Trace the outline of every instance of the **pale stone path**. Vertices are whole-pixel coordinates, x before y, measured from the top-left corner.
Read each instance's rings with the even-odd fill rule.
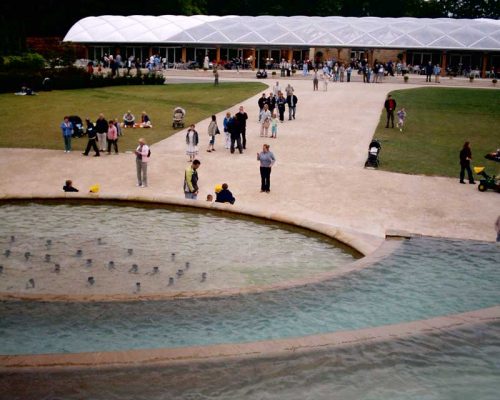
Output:
[[[260,94],[242,103],[249,114],[247,133],[248,148],[243,155],[229,153],[223,146],[223,135],[217,136],[216,153],[206,153],[208,119],[196,124],[200,137],[200,189],[199,201],[203,201],[217,183],[227,182],[237,201],[235,206],[282,213],[292,218],[301,218],[383,238],[388,231],[395,230],[425,235],[475,239],[492,241],[495,237],[493,225],[500,212],[500,197],[494,192],[479,193],[476,186],[458,184],[458,179],[407,175],[364,169],[368,146],[379,119],[386,93],[395,89],[408,88],[412,86],[390,83],[375,85],[329,83],[328,92],[324,92],[320,81],[320,92],[312,92],[312,81],[295,79],[291,82],[299,99],[296,119],[279,125],[278,139],[260,138],[257,120],[257,100]],[[100,183],[102,194],[153,197],[161,195],[183,198],[182,185],[184,168],[188,165],[185,153],[185,130],[152,146],[152,157],[149,169],[149,188],[142,189],[135,186],[135,158],[132,154],[104,155],[100,158],[84,157],[78,152],[66,154],[62,151],[26,149],[0,149],[0,193],[12,195],[52,194],[60,196],[64,180],[71,178],[76,186],[85,192],[92,184]],[[261,150],[263,143],[269,143],[278,161],[272,172],[270,194],[260,193],[260,178],[256,153]],[[226,111],[217,115],[220,128]],[[126,132],[139,137],[141,130],[135,130]],[[289,80],[280,79],[281,86],[285,87]],[[458,171],[458,153],[461,143],[457,143],[457,175]],[[170,110],[166,110],[164,118],[171,118]],[[237,104],[229,110],[236,113]],[[275,80],[270,79],[266,83],[274,84]]]

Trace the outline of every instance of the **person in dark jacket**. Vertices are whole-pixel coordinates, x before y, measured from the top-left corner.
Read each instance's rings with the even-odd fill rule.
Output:
[[[263,109],[264,105],[267,101],[267,99],[265,93],[263,93],[261,99],[260,97],[258,101],[259,111],[261,111]]]
[[[235,114],[235,118],[237,119],[237,125],[239,132],[241,136],[242,144],[242,148],[246,150],[246,122],[248,118],[248,114],[244,111],[244,107],[240,106],[239,108],[239,112]]]
[[[231,154],[235,152],[235,143],[241,155],[243,152],[241,141],[241,137],[240,130],[238,126],[238,120],[233,115],[228,122],[227,127],[231,137],[230,150]]]
[[[278,110],[279,114],[279,118],[280,122],[283,122],[284,120],[284,114],[285,110],[286,100],[281,92],[279,92],[278,99],[277,97],[276,103]]]
[[[88,156],[89,153],[91,148],[95,151],[95,157],[99,157],[100,156],[99,149],[96,142],[97,138],[97,133],[95,127],[92,122],[88,119],[86,119],[87,128],[86,132],[88,139],[87,147],[86,148],[83,154],[84,156]]]
[[[234,196],[232,195],[231,191],[228,190],[228,186],[225,182],[222,186],[222,190],[220,192],[216,193],[216,198],[215,202],[226,203],[234,204],[235,200]]]
[[[107,146],[108,121],[105,119],[103,114],[101,113],[96,121],[95,127],[99,144],[99,147],[100,151],[105,151]]]
[[[432,78],[432,76],[434,68],[430,60],[427,65],[425,67],[426,78],[426,82],[431,82]]]
[[[394,127],[394,111],[396,108],[396,101],[392,98],[393,97],[389,94],[384,104],[385,110],[386,108],[387,117],[386,128],[389,128],[389,122],[391,119],[392,127],[393,129]]]
[[[474,185],[475,183],[472,172],[470,166],[470,160],[472,159],[472,155],[470,146],[470,142],[465,142],[462,149],[459,154],[461,170],[460,171],[460,183],[465,185],[464,179],[465,175],[465,171],[467,171],[469,183]]]
[[[71,180],[67,180],[66,179],[65,184],[63,187],[64,192],[79,192],[79,190],[72,186],[72,182]]]
[[[296,95],[292,94],[290,95],[288,95],[286,99],[286,102],[288,106],[289,114],[289,120],[293,119],[291,118],[295,119],[296,109],[296,105],[298,100]]]

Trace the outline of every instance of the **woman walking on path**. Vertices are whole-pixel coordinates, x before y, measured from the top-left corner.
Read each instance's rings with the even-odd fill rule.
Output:
[[[270,125],[271,117],[271,113],[268,108],[268,104],[265,104],[263,110],[260,112],[259,117],[259,122],[261,123],[261,127],[260,136],[263,137],[265,133],[266,138],[268,135],[268,129]]]
[[[467,171],[469,183],[474,185],[475,183],[472,172],[470,166],[470,162],[472,158],[471,148],[469,142],[465,142],[462,149],[459,154],[461,170],[460,171],[460,183],[465,184],[464,180],[465,174],[465,170]]]
[[[186,140],[187,148],[186,153],[189,157],[189,162],[192,162],[195,158],[198,153],[198,149],[197,146],[199,142],[198,134],[196,130],[195,131],[195,126],[193,123],[188,130],[186,136]]]
[[[207,152],[215,151],[214,145],[215,143],[215,136],[218,130],[216,119],[216,115],[212,115],[211,118],[212,119],[208,127],[208,132],[209,138],[210,138],[208,147]]]
[[[318,83],[319,85],[318,74],[317,69],[314,70],[313,81],[313,91],[318,91]]]
[[[270,150],[270,146],[264,143],[262,152],[257,153],[257,160],[260,161],[261,188],[261,192],[270,193],[270,179],[271,169],[274,164],[276,160],[273,153]]]
[[[73,132],[73,124],[68,120],[70,119],[66,116],[65,115],[64,120],[61,124],[61,128],[64,141],[65,151],[65,153],[69,153],[71,150],[71,140]]]

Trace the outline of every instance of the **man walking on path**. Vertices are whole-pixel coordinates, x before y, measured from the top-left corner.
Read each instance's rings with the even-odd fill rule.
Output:
[[[199,189],[198,186],[198,177],[197,170],[200,165],[201,164],[199,160],[195,159],[190,166],[186,168],[185,172],[184,183],[184,191],[186,199],[191,199],[196,200]]]
[[[239,112],[235,114],[236,120],[237,118],[237,122],[236,126],[241,136],[242,143],[241,144],[243,149],[246,149],[246,122],[248,118],[247,114],[244,110],[243,106],[239,106]]]
[[[295,119],[296,108],[297,100],[297,96],[292,93],[293,94],[288,95],[286,99],[286,103],[288,104],[289,116],[289,120],[293,119],[291,118]]]
[[[391,120],[392,126],[393,129],[394,127],[394,111],[396,107],[396,101],[392,98],[393,97],[389,94],[384,104],[385,110],[386,108],[387,117],[386,128],[389,128],[389,120]]]

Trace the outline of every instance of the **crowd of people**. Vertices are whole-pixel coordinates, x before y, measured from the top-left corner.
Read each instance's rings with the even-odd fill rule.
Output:
[[[144,110],[141,115],[141,123],[136,123],[134,115],[128,110],[123,117],[122,122],[119,122],[118,118],[107,120],[101,112],[94,124],[89,118],[86,118],[86,129],[85,133],[87,136],[88,142],[85,150],[82,154],[87,157],[92,149],[96,154],[93,156],[99,157],[101,152],[106,152],[111,155],[111,147],[113,147],[115,154],[118,154],[118,138],[123,135],[123,129],[132,128],[152,128],[152,121]],[[75,135],[76,125],[70,121],[70,117],[65,116],[60,126],[62,133],[64,144],[64,152],[69,154],[72,150],[72,139]]]

